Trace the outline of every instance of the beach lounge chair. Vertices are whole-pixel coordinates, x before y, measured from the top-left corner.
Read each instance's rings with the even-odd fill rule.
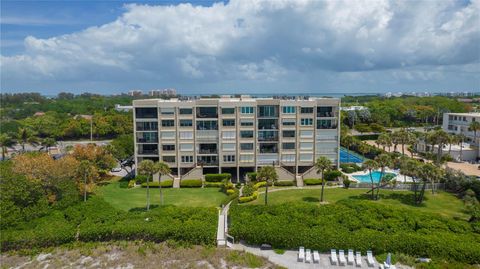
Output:
[[[332,266],[333,265],[337,265],[338,260],[337,257],[336,251],[335,249],[331,249],[331,255],[330,257]]]
[[[348,251],[347,262],[349,265],[353,265],[354,263],[354,253],[352,249],[349,249]]]
[[[367,250],[367,263],[369,267],[374,267],[375,265],[375,263],[372,252],[370,249],[368,252]]]
[[[297,261],[299,262],[303,262],[305,257],[305,251],[304,247],[299,247],[299,249]]]
[[[314,252],[313,250],[313,262],[315,263],[319,263],[320,261],[320,259],[319,252],[315,250]]]
[[[357,251],[356,254],[356,265],[357,267],[361,267],[362,265],[362,261],[361,252]]]
[[[312,261],[311,251],[310,249],[306,249],[305,254],[305,262],[307,263],[311,263]]]
[[[339,265],[345,265],[346,263],[346,259],[344,254],[344,250],[339,250]]]

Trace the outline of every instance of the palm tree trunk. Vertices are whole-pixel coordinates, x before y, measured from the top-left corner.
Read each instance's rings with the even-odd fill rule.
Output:
[[[5,147],[2,146],[2,160],[5,160]]]
[[[161,178],[162,174],[159,174],[159,183],[160,199],[160,205],[164,206],[163,205],[164,203],[163,200],[163,195],[161,182]]]
[[[406,155],[404,153],[404,144],[402,142],[401,146],[402,144],[402,155]]]
[[[322,169],[322,186],[321,195],[320,202],[323,202],[324,194],[324,188],[325,184],[324,175],[323,175],[324,173]]]
[[[424,195],[426,186],[426,179],[423,184],[422,189],[420,193],[418,198],[417,205],[421,204],[423,200]]]
[[[150,200],[149,185],[149,176],[147,176],[147,202],[146,207],[147,211],[149,211],[150,205]]]
[[[371,169],[369,169],[369,171],[371,182],[372,193],[371,197],[372,195],[372,200],[375,200],[374,185],[373,177],[372,176]]]
[[[414,203],[416,203],[417,199],[417,184],[414,176],[412,176],[413,185],[414,189]]]
[[[437,163],[439,166],[441,159],[443,145],[441,142],[439,145],[438,143],[437,158]]]
[[[379,198],[379,192],[381,184],[382,178],[383,178],[384,170],[386,168],[382,167],[381,170],[380,177],[378,181],[378,183],[376,195],[376,200],[380,199]]]
[[[266,180],[266,184],[265,197],[265,205],[269,204],[268,203],[268,180]]]

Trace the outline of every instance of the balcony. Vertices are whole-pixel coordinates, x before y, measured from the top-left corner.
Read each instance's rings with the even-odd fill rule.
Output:
[[[218,165],[218,161],[217,156],[197,156],[197,165],[202,166],[216,166]]]
[[[258,131],[258,141],[278,141],[278,131]]]
[[[213,140],[218,139],[218,131],[216,130],[200,130],[196,132],[196,139],[204,139]]]
[[[217,144],[199,144],[199,147],[198,154],[217,154],[218,152]]]
[[[278,153],[278,144],[276,143],[261,143],[259,146],[259,152],[262,153]]]
[[[158,133],[156,132],[145,132],[141,133],[137,133],[137,143],[158,143]]]
[[[158,155],[158,149],[141,149],[139,148],[137,152],[139,153],[137,154],[144,155]]]
[[[197,107],[196,110],[196,117],[199,118],[218,118],[218,112],[217,107]]]
[[[258,130],[278,130],[278,120],[276,119],[259,119],[258,122]]]
[[[260,105],[262,106],[258,106],[258,118],[278,118],[279,114],[279,106],[267,105]]]
[[[154,108],[135,108],[135,118],[138,119],[147,119],[158,118],[158,115],[157,108],[152,107]]]
[[[158,129],[158,122],[136,122],[136,130],[139,131],[157,131]]]

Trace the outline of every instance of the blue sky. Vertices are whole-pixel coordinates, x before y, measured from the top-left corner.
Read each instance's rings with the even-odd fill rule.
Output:
[[[373,0],[352,2],[336,0],[312,1],[275,0],[271,1],[236,0],[228,2],[199,1],[1,1],[1,92],[37,91],[47,94],[54,94],[60,91],[114,93],[135,89],[175,88],[182,93],[241,93],[290,93],[420,91],[480,91],[480,0],[464,1],[399,1]]]

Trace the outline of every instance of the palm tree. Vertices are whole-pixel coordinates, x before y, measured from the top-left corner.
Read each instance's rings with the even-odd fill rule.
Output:
[[[162,187],[161,183],[161,179],[162,175],[166,175],[170,173],[171,172],[170,168],[165,162],[161,161],[157,163],[159,176],[159,181],[160,199],[160,204],[162,205],[164,204],[163,199]]]
[[[138,166],[138,170],[140,174],[145,175],[146,175],[147,179],[147,202],[146,207],[147,211],[149,210],[150,206],[150,201],[149,184],[149,180],[151,176],[153,180],[153,175],[157,173],[159,170],[158,164],[148,159],[140,162]]]
[[[452,144],[458,144],[459,142],[459,137],[457,135],[449,134],[448,139],[449,137],[448,141],[449,147],[448,153],[449,155],[451,154],[451,150]]]
[[[386,133],[382,133],[381,136],[380,134],[377,140],[377,143],[382,146],[384,151],[386,147],[390,148],[392,145],[392,140],[390,136]]]
[[[355,140],[353,136],[348,135],[343,138],[343,143],[342,143],[347,149],[347,162],[350,162],[350,155],[349,151],[351,146],[355,143]]]
[[[374,193],[374,181],[372,175],[372,171],[378,168],[378,163],[374,160],[368,159],[370,160],[366,160],[363,164],[364,169],[368,169],[370,177],[371,183],[371,190],[372,200],[376,199],[375,198]]]
[[[257,179],[258,179],[261,181],[266,181],[265,201],[265,205],[267,205],[268,201],[268,189],[269,181],[271,181],[275,182],[278,178],[278,176],[275,170],[274,166],[264,166],[258,171],[257,175]]]
[[[464,137],[466,136],[462,133],[456,135],[457,137],[457,142],[460,146],[460,161],[463,161],[463,144],[466,137]]]
[[[322,182],[322,186],[320,202],[323,202],[324,194],[325,180],[324,175],[324,171],[329,169],[332,167],[332,163],[331,160],[324,156],[320,156],[316,161],[315,166],[317,170],[318,171],[316,172],[321,174]]]
[[[84,202],[86,202],[87,198],[87,178],[89,175],[93,175],[94,171],[92,170],[95,169],[90,162],[86,160],[82,160],[79,165],[77,169],[78,169],[78,173],[83,176],[84,182],[83,187],[84,195]]]
[[[404,150],[405,144],[407,144],[409,139],[409,133],[404,129],[399,130],[401,131],[396,132],[393,134],[397,141],[401,146],[402,150],[402,155],[405,155]]]
[[[56,143],[55,139],[51,138],[52,137],[48,137],[44,139],[41,142],[42,147],[45,149],[45,152],[48,152],[48,149],[51,147],[56,145]]]
[[[442,130],[439,130],[435,131],[433,136],[436,143],[438,147],[437,152],[437,160],[436,158],[437,165],[440,165],[441,161],[443,146],[447,143],[449,142],[449,134]]]
[[[15,145],[15,140],[8,135],[6,134],[0,134],[0,146],[2,150],[2,160],[6,159],[5,158],[5,155],[8,149],[9,148]]]
[[[472,121],[469,126],[469,130],[474,132],[474,140],[475,138],[474,145],[478,144],[477,143],[477,131],[480,131],[480,122],[474,121]]]
[[[358,151],[363,154],[362,155],[365,159],[365,154],[369,152],[370,150],[369,145],[363,142],[358,145]]]
[[[418,197],[417,204],[421,204],[424,198],[425,189],[428,182],[432,182],[432,193],[434,193],[434,183],[436,179],[440,178],[442,174],[440,169],[434,165],[430,163],[426,163],[421,166],[418,171],[419,171],[419,175],[423,182],[423,184],[422,188]]]
[[[418,177],[419,173],[419,169],[421,166],[420,162],[417,161],[413,159],[404,159],[401,164],[400,167],[400,173],[406,176],[410,176],[412,179],[414,187],[414,200],[415,204],[418,199],[417,194],[418,190],[416,178]]]
[[[382,180],[385,173],[385,168],[390,166],[392,165],[392,161],[391,157],[387,154],[379,154],[375,159],[375,160],[378,164],[381,170],[380,173],[380,177],[378,183],[377,191],[376,196],[377,201],[379,197],[379,192]]]
[[[26,128],[20,128],[17,135],[17,138],[20,143],[22,147],[22,152],[25,152],[25,144],[29,143],[29,144],[33,145],[37,145],[38,143],[38,139],[34,134],[33,132]]]

